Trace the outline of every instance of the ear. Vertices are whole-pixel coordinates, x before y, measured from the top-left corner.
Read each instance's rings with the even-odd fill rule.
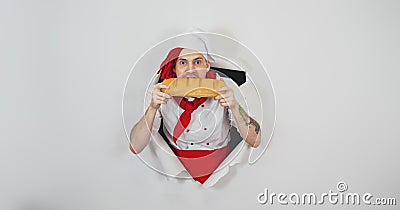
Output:
[[[207,63],[207,73],[210,69],[210,62],[207,60],[206,59]]]

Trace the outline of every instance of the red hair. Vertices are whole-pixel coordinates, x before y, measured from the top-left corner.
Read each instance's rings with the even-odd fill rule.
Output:
[[[177,59],[183,49],[183,48],[178,47],[169,51],[168,55],[167,56],[162,63],[161,62],[160,68],[157,73],[161,75],[160,76],[159,80],[162,81],[166,79],[172,78],[176,78],[177,76],[174,70]]]

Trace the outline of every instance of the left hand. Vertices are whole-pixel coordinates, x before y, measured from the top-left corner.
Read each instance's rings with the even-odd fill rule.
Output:
[[[229,87],[228,86],[224,86],[224,87],[218,89],[217,91],[221,93],[221,94],[217,96],[213,99],[218,100],[219,100],[220,105],[232,109],[235,107],[237,107],[238,103],[235,98],[233,90]]]

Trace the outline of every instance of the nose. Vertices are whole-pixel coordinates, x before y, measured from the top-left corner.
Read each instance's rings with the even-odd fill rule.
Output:
[[[195,68],[193,64],[191,63],[189,63],[188,67],[187,72],[191,73],[195,72]]]

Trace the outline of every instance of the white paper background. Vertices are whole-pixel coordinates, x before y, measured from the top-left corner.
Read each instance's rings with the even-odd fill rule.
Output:
[[[135,208],[170,209],[258,209],[295,207],[275,204],[271,207],[258,204],[256,196],[266,188],[277,193],[306,192],[322,193],[335,189],[337,181],[345,181],[349,186],[349,192],[369,192],[378,197],[396,197],[400,202],[399,159],[400,75],[400,1],[269,1],[257,2],[247,1],[236,4],[231,1],[76,1],[0,1],[0,123],[1,209],[131,209]],[[164,39],[186,31],[189,27],[198,27],[208,31],[225,34],[243,42],[257,55],[268,69],[275,89],[277,104],[277,122],[274,136],[266,154],[254,166],[237,166],[228,182],[222,181],[217,188],[205,189],[168,180],[150,169],[129,151],[122,123],[122,95],[125,81],[134,62],[150,47]],[[345,207],[352,209],[362,209],[366,206],[335,206],[327,204],[321,206],[295,206],[299,209]],[[395,206],[370,206],[383,209],[395,209]]]

